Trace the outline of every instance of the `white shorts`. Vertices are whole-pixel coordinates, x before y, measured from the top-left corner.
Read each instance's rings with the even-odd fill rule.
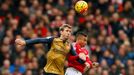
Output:
[[[82,73],[74,68],[72,67],[68,67],[66,70],[65,75],[82,75]]]

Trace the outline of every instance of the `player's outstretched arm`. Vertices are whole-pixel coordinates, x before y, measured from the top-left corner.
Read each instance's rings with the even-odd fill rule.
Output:
[[[21,45],[22,46],[34,44],[43,43],[50,43],[54,40],[53,39],[52,37],[48,37],[46,38],[39,38],[26,40],[20,39],[16,39],[15,42],[17,45]]]

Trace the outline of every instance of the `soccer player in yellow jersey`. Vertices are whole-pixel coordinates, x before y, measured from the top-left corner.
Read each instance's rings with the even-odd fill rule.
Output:
[[[24,46],[23,47],[27,45],[35,44],[40,43],[47,43],[50,48],[47,54],[47,63],[45,67],[44,66],[45,75],[64,75],[64,65],[67,54],[70,53],[74,55],[75,55],[75,51],[72,48],[68,39],[70,36],[72,31],[72,27],[71,26],[67,24],[63,24],[60,28],[60,37],[52,37],[40,38],[25,40],[21,39],[17,39],[15,40],[16,44],[16,45],[20,46]]]

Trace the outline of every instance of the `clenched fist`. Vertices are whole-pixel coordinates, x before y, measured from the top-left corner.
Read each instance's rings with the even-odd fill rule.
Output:
[[[77,56],[79,56],[79,58],[85,61],[86,61],[86,55],[83,53],[81,53]]]
[[[27,45],[26,44],[25,40],[21,39],[16,39],[15,41],[16,45],[23,46]]]
[[[84,63],[85,65],[84,71],[86,72],[90,67],[90,64],[87,62]]]

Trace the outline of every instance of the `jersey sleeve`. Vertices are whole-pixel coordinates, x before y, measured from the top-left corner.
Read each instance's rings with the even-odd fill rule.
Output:
[[[26,45],[36,44],[41,43],[52,43],[52,42],[54,38],[52,37],[47,37],[45,38],[38,38],[34,39],[26,40]]]

